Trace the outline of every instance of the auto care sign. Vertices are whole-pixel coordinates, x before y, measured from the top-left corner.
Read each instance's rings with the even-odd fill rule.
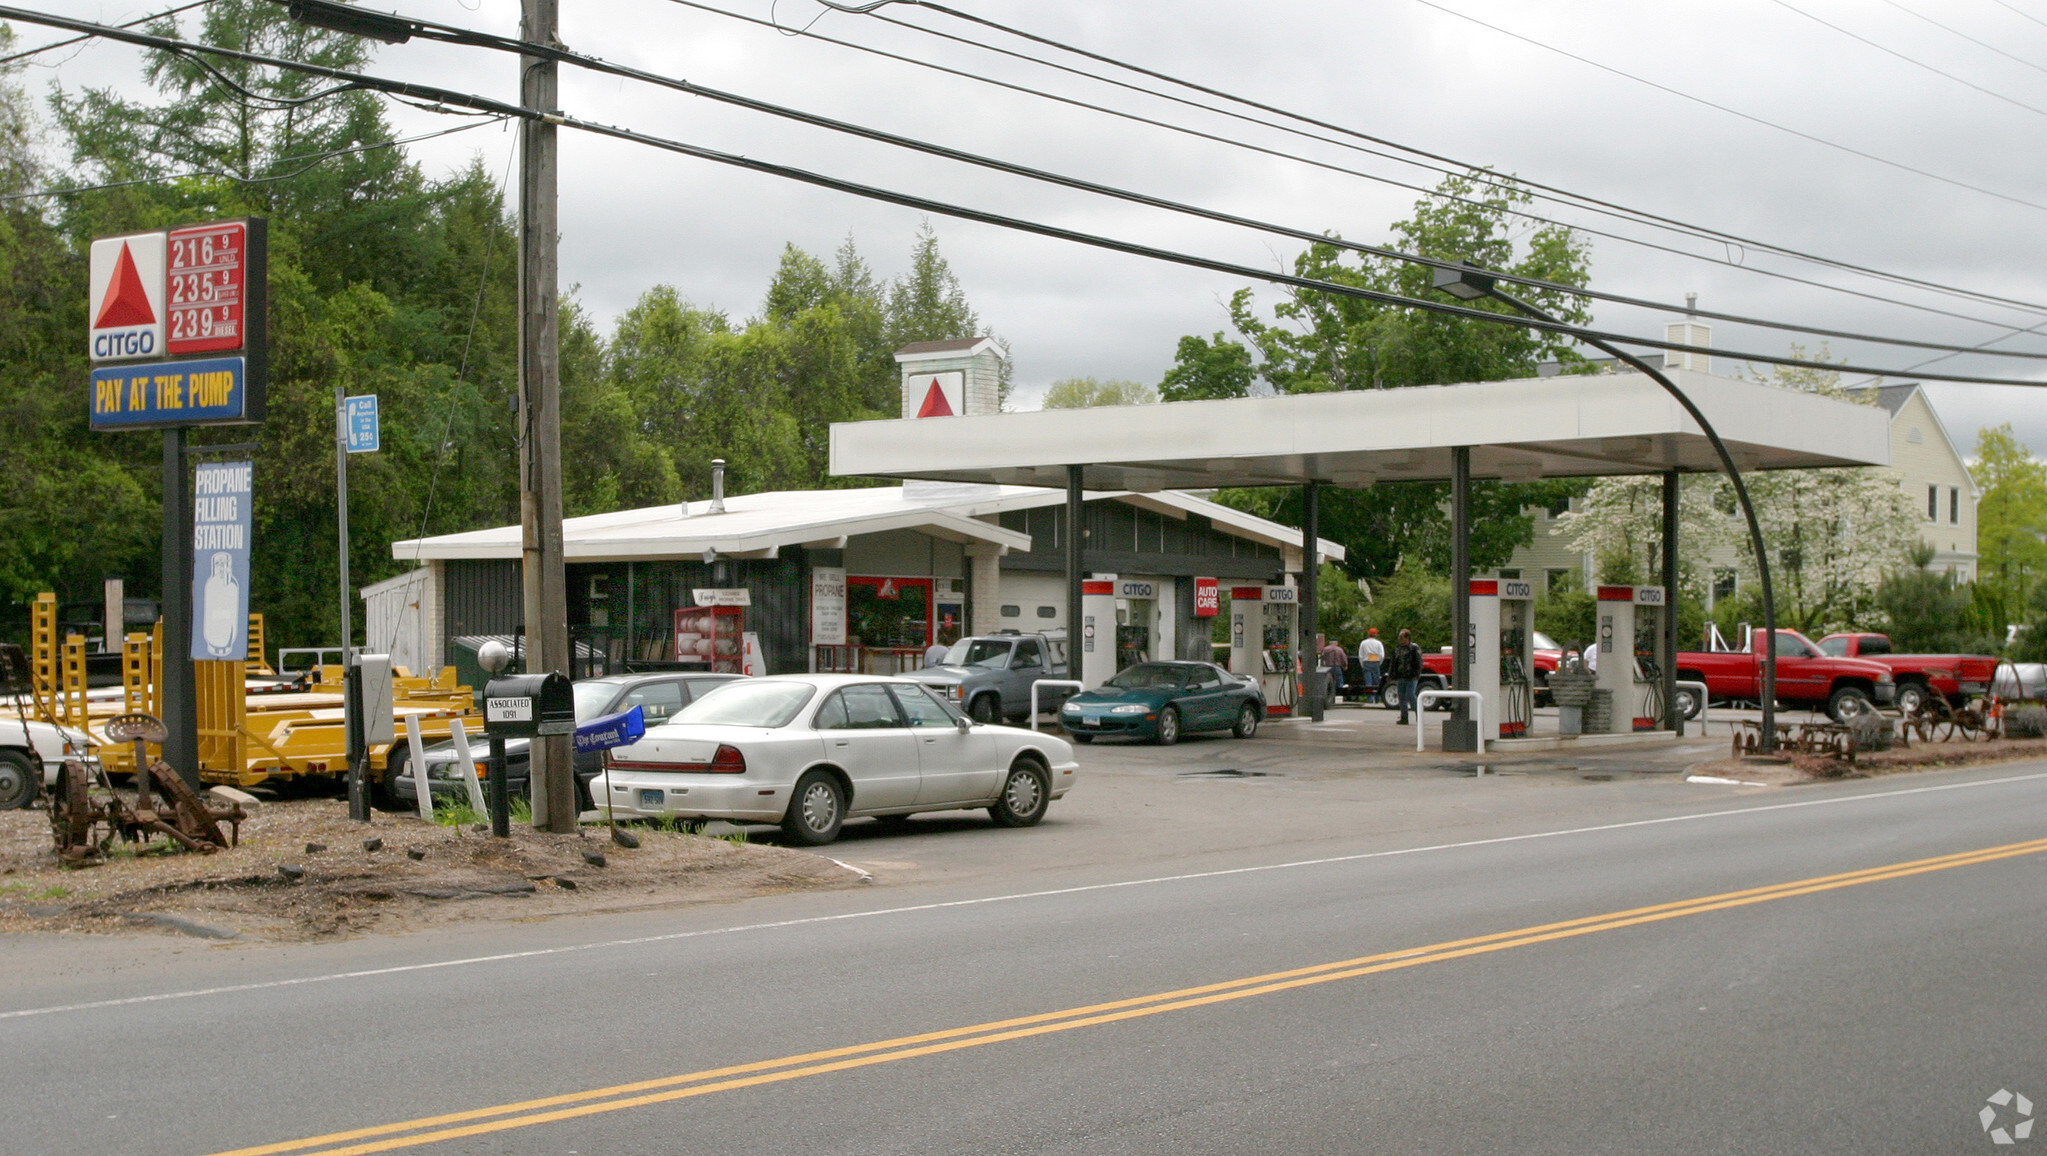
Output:
[[[252,534],[252,463],[247,461],[205,463],[196,467],[193,530],[194,568],[190,657],[195,660],[240,661],[247,658],[249,606],[250,549]]]
[[[87,351],[92,365],[89,411],[92,428],[102,430],[254,423],[263,420],[267,361],[267,251],[265,221],[253,217],[94,239],[90,248]]]
[[[1196,617],[1218,617],[1220,600],[1218,579],[1197,577],[1194,581],[1194,613]]]

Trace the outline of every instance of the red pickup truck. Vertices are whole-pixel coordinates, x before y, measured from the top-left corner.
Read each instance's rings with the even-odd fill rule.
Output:
[[[1837,657],[1858,658],[1876,662],[1890,669],[1897,683],[1897,704],[1902,710],[1917,711],[1931,693],[1942,694],[1953,706],[1962,706],[1975,696],[1986,692],[1994,679],[1999,660],[1993,656],[1950,655],[1894,655],[1891,640],[1881,633],[1837,633],[1822,638],[1817,645],[1826,654]]]
[[[1531,638],[1535,685],[1534,692],[1536,705],[1547,705],[1547,683],[1549,676],[1557,670],[1563,651],[1557,643],[1541,631],[1536,631]],[[1453,677],[1453,656],[1446,647],[1437,652],[1423,654],[1424,671],[1418,681],[1418,690],[1448,689]],[[1386,700],[1389,706],[1398,707],[1396,693]],[[1449,702],[1436,703],[1435,709],[1449,709]]]
[[[1784,703],[1824,710],[1837,721],[1856,711],[1858,705],[1891,703],[1898,688],[1891,668],[1867,659],[1828,656],[1796,630],[1776,630],[1776,698]],[[1710,698],[1759,701],[1762,670],[1760,650],[1764,630],[1754,627],[1748,647],[1740,651],[1682,652],[1676,656],[1677,680],[1706,683]],[[1696,717],[1702,706],[1690,690],[1680,687],[1677,702],[1687,718]]]

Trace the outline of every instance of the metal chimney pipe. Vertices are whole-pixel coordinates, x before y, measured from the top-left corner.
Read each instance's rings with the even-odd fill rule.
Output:
[[[724,459],[714,459],[712,463],[712,497],[708,513],[720,514],[725,512],[724,497],[724,473],[726,464]]]

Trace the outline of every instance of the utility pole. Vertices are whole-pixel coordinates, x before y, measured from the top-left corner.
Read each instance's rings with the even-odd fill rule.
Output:
[[[555,672],[571,675],[566,610],[560,447],[560,408],[557,228],[557,145],[555,125],[542,120],[525,120],[521,126],[520,251],[521,502],[527,673]],[[529,788],[535,827],[564,834],[577,828],[570,736],[536,736],[530,748]],[[522,60],[521,104],[550,113],[558,106],[557,65],[550,59],[529,55]],[[531,44],[558,48],[558,0],[522,0],[522,41]]]

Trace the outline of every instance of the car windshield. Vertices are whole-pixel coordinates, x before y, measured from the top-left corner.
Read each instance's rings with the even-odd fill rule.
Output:
[[[1823,640],[1817,644],[1824,654],[1834,657],[1846,657],[1847,651],[1848,639],[1844,637],[1836,637]]]
[[[1009,640],[971,639],[956,642],[947,653],[943,662],[949,665],[973,666],[994,669],[1006,668],[1012,644]]]
[[[574,684],[573,689],[575,717],[580,723],[599,716],[615,698],[618,688],[616,683],[585,680]]]
[[[755,679],[729,681],[705,693],[670,719],[670,723],[722,725],[773,728],[787,724],[813,695],[815,688],[804,682]]]
[[[1559,650],[1563,649],[1558,643],[1545,633],[1540,631],[1533,631],[1532,636],[1532,648],[1536,650]]]
[[[1123,689],[1176,688],[1183,682],[1184,672],[1181,668],[1162,664],[1141,664],[1126,669],[1109,680],[1106,685]]]

